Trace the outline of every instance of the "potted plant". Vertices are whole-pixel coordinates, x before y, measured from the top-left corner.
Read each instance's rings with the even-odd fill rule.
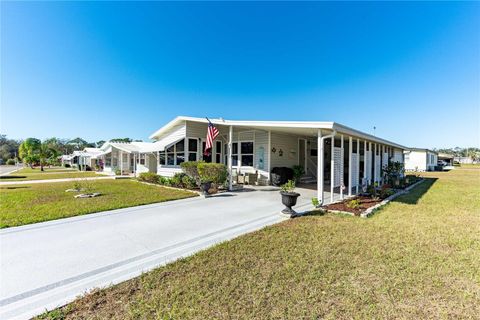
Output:
[[[287,214],[288,214],[292,217],[296,215],[296,212],[291,208],[296,205],[297,199],[300,194],[296,192],[294,192],[295,188],[295,183],[293,180],[289,180],[288,182],[281,186],[281,192],[280,192],[282,199],[282,204],[286,206],[285,207],[282,211],[282,213]]]

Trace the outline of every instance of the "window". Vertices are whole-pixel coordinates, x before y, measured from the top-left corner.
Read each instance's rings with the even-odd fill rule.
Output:
[[[185,140],[182,140],[175,144],[176,163],[174,164],[179,165],[184,162],[185,162]]]
[[[138,157],[137,162],[141,165],[145,165],[145,154],[139,154]]]
[[[188,161],[197,161],[198,147],[198,140],[196,139],[188,139]]]
[[[172,166],[175,165],[179,165],[185,161],[185,140],[183,139],[175,144],[170,146],[163,152],[159,152],[159,165],[168,165]]]
[[[206,155],[205,153],[206,143],[204,140],[202,143],[202,157],[203,161],[208,162],[206,163],[211,163],[212,161],[212,155],[211,151],[210,153]]]
[[[252,142],[241,142],[241,166],[253,166],[253,161],[254,143]]]
[[[221,141],[217,141],[216,143],[215,158],[215,162],[217,163],[221,163],[222,147],[222,143]]]
[[[238,143],[232,143],[232,166],[238,166]]]

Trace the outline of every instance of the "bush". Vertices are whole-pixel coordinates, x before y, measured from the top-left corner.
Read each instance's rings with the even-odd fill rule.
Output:
[[[394,194],[396,192],[388,185],[383,185],[379,193],[379,197],[383,199],[387,198]]]
[[[354,209],[358,209],[360,206],[360,201],[358,199],[354,199],[352,200],[351,200],[346,204],[348,208]]]
[[[188,162],[184,162],[180,165],[184,173],[194,180],[197,186],[200,185],[200,176],[198,171],[198,167],[199,163],[203,163],[204,162],[190,161],[186,161]]]
[[[139,174],[138,180],[141,181],[158,184],[160,179],[160,178],[157,174],[150,172],[144,172]]]
[[[207,182],[211,182],[217,185],[222,185],[227,179],[227,170],[225,164],[211,163],[199,162],[197,166],[199,178],[201,183]]]
[[[184,188],[189,189],[195,189],[197,186],[196,180],[191,177],[187,175],[185,175],[182,179],[182,183]]]
[[[6,161],[6,165],[15,165],[15,160],[13,159],[9,159]]]
[[[122,173],[120,169],[116,168],[114,170],[115,175],[121,175]]]
[[[72,166],[70,164],[66,163],[64,165],[65,168],[69,168]]]
[[[294,165],[292,169],[293,169],[293,173],[294,179],[297,183],[301,177],[305,174],[305,170],[304,170],[303,166],[299,165]]]
[[[175,173],[173,177],[170,179],[171,183],[171,186],[179,188],[183,188],[183,185],[182,180],[185,175],[186,177],[186,174],[184,173]]]

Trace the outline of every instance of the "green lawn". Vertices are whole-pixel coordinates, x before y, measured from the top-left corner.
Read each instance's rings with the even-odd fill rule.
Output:
[[[368,219],[330,214],[301,217],[237,238],[115,286],[89,294],[64,307],[45,314],[41,318],[62,319],[332,319],[427,319],[478,318],[480,312],[480,170],[459,169],[448,172],[426,173],[428,179],[407,195],[401,196]]]
[[[55,179],[72,178],[95,177],[101,176],[94,172],[88,171],[79,171],[75,169],[71,169],[58,167],[52,168],[44,168],[45,171],[40,171],[40,168],[30,169],[32,168],[24,168],[5,176],[0,176],[0,181],[19,181],[38,180]]]
[[[195,196],[197,194],[190,192],[143,184],[133,180],[91,180],[87,182],[80,182],[83,184],[87,183],[92,186],[95,192],[101,192],[101,196],[95,198],[79,199],[74,198],[75,193],[65,192],[66,189],[73,188],[73,182],[61,182],[49,184],[42,184],[0,186],[0,228],[4,228],[74,216],[107,210],[178,199]]]

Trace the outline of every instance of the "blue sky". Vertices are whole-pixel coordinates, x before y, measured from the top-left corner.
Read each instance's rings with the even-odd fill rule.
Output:
[[[40,137],[83,137],[90,141],[120,137],[128,137],[147,140],[149,135],[177,115],[259,120],[305,120],[334,121],[371,133],[374,125],[378,135],[408,146],[427,147],[480,146],[480,4],[471,2],[379,3],[250,3],[54,2],[47,3],[1,2],[1,132],[13,138]]]

